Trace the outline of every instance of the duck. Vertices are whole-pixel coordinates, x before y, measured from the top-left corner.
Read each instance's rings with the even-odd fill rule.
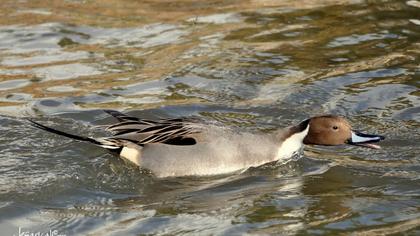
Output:
[[[381,148],[376,143],[386,138],[380,135],[366,134],[352,129],[350,123],[343,117],[335,115],[324,115],[316,116],[306,119],[295,125],[277,129],[271,132],[252,132],[240,130],[211,122],[206,122],[194,117],[151,120],[138,118],[113,110],[103,110],[119,122],[107,126],[106,131],[111,132],[110,136],[97,138],[76,135],[46,126],[33,120],[29,120],[32,126],[55,134],[79,141],[87,142],[107,150],[134,165],[147,170],[157,177],[204,176],[226,174],[260,166],[268,163],[288,160],[302,151],[304,145],[336,146],[345,144],[376,149]]]

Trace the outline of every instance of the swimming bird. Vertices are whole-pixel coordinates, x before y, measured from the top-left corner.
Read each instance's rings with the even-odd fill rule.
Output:
[[[224,174],[259,166],[271,162],[288,160],[301,150],[304,144],[311,145],[324,145],[328,146],[348,144],[378,149],[379,145],[373,144],[384,139],[384,136],[366,134],[352,130],[351,126],[345,118],[333,115],[316,116],[305,120],[296,125],[266,133],[246,132],[239,131],[233,128],[210,123],[206,123],[194,118],[188,118],[149,120],[129,116],[117,111],[103,110],[117,119],[117,123],[110,125],[105,129],[113,134],[108,137],[95,138],[79,136],[48,127],[30,119],[32,125],[43,130],[80,141],[85,141],[108,150],[117,155],[142,168],[149,170],[157,177],[165,177]]]

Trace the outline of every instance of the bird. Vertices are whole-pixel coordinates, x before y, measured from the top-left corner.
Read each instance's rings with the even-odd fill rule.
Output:
[[[106,130],[110,132],[111,136],[95,138],[76,135],[55,129],[29,119],[31,125],[40,129],[75,140],[87,142],[105,149],[114,154],[141,168],[149,171],[158,178],[186,176],[202,176],[226,174],[247,169],[251,167],[257,167],[267,163],[287,160],[301,151],[304,145],[316,145],[333,146],[346,144],[377,149],[381,148],[376,143],[386,138],[384,136],[368,134],[353,130],[349,122],[343,117],[335,115],[319,115],[304,120],[295,125],[277,129],[271,132],[251,132],[206,121],[194,117],[161,119],[153,120],[137,118],[114,110],[103,110],[119,122],[107,126]]]

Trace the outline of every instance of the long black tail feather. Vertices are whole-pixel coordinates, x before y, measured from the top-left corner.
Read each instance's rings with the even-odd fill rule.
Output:
[[[102,138],[96,139],[88,137],[81,136],[68,133],[49,127],[46,126],[32,120],[28,119],[28,120],[32,126],[43,130],[49,132],[66,137],[70,138],[75,140],[88,142],[106,149],[114,153],[120,153],[122,149],[122,146],[120,142],[111,138]]]
[[[102,143],[92,138],[80,136],[68,133],[55,129],[51,128],[34,121],[29,119],[28,121],[32,124],[31,125],[35,127],[52,133],[63,136],[80,141],[86,141],[92,143],[96,145],[102,145]]]
[[[43,130],[49,132],[66,137],[72,139],[79,141],[83,141],[88,142],[100,147],[104,148],[113,153],[119,154],[121,151],[123,147],[123,142],[116,140],[112,138],[101,138],[95,139],[93,138],[76,135],[65,132],[49,127],[46,126],[32,120],[28,119],[28,120],[32,126]]]

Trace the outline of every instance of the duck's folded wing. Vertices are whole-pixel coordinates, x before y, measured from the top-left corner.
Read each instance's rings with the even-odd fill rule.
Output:
[[[157,122],[149,120],[143,119],[141,119],[137,117],[129,116],[125,114],[118,111],[112,110],[102,110],[106,113],[117,119],[119,122],[134,121],[139,121],[149,123],[157,123]]]
[[[110,138],[118,140],[127,140],[140,145],[144,145],[152,143],[161,143],[175,145],[194,145],[197,141],[197,136],[204,130],[199,124],[187,119],[170,119],[154,121],[140,119],[136,118],[138,120],[130,119],[126,119],[116,124],[107,127],[107,130],[115,134]]]

